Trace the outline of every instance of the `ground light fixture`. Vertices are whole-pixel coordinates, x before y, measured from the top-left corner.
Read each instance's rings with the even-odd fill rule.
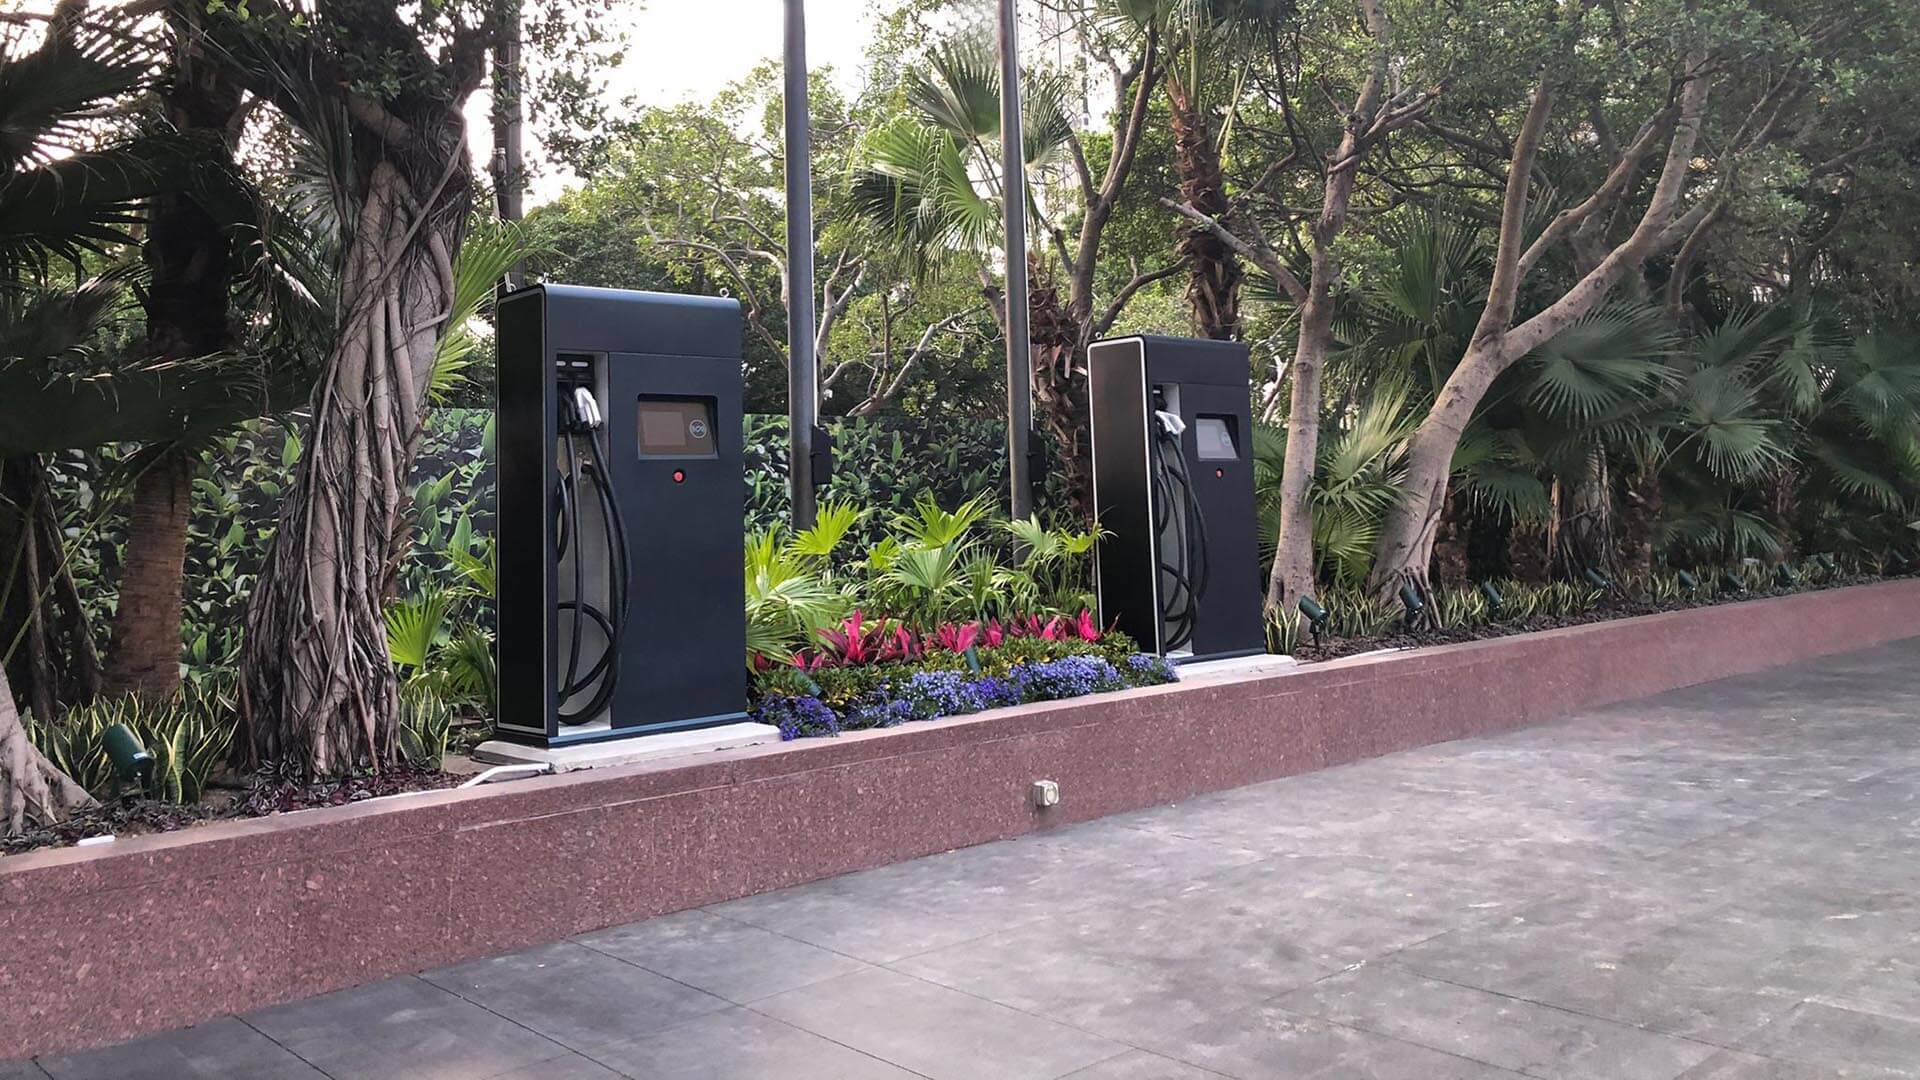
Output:
[[[1690,572],[1683,569],[1676,572],[1676,580],[1685,592],[1691,596],[1699,590],[1699,580]]]
[[[1744,582],[1730,570],[1723,570],[1719,579],[1722,589],[1729,592],[1742,593],[1746,591]]]
[[[1790,566],[1783,562],[1776,565],[1774,576],[1777,584],[1783,588],[1794,588],[1798,583],[1798,578]]]
[[[1614,585],[1608,576],[1596,567],[1588,566],[1583,571],[1583,577],[1596,588],[1609,593],[1614,592]]]
[[[1490,581],[1482,581],[1477,585],[1477,590],[1487,603],[1491,613],[1497,615],[1504,609],[1504,596],[1496,586]]]
[[[1330,611],[1310,596],[1301,596],[1297,605],[1299,611],[1308,621],[1314,644],[1318,646],[1330,619]]]
[[[1425,604],[1418,590],[1411,581],[1404,581],[1397,592],[1405,610],[1405,627],[1410,632],[1414,630],[1420,622],[1425,611]]]
[[[117,796],[119,783],[136,783],[144,790],[151,790],[156,758],[141,743],[129,727],[121,722],[107,727],[102,734],[102,743],[114,770],[114,782]]]

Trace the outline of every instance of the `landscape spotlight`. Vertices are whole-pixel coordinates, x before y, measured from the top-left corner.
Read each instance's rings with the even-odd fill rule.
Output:
[[[1397,592],[1406,612],[1406,628],[1411,631],[1420,621],[1425,609],[1425,605],[1417,589],[1411,581],[1404,581]]]
[[[126,782],[138,783],[144,791],[150,789],[155,765],[155,757],[140,744],[139,740],[125,724],[115,722],[102,732],[102,743],[115,771],[115,784]]]
[[[1746,591],[1744,581],[1729,569],[1721,571],[1720,582],[1723,591],[1742,593]]]
[[[1888,561],[1896,573],[1904,573],[1911,565],[1909,560],[1897,550],[1888,550]]]
[[[1298,602],[1298,610],[1308,621],[1315,645],[1319,646],[1321,634],[1325,629],[1330,618],[1330,612],[1312,597],[1303,595]]]
[[[1683,569],[1676,572],[1676,580],[1686,593],[1691,595],[1697,592],[1699,588],[1699,580],[1690,572]]]
[[[1478,591],[1488,603],[1489,609],[1493,614],[1498,614],[1504,608],[1504,596],[1491,581],[1482,581],[1477,587]]]
[[[1783,588],[1791,588],[1798,584],[1798,579],[1791,567],[1787,563],[1783,562],[1776,565],[1775,574],[1776,583]]]
[[[1591,566],[1584,568],[1583,577],[1596,588],[1606,592],[1612,592],[1614,587],[1610,579],[1597,568]]]

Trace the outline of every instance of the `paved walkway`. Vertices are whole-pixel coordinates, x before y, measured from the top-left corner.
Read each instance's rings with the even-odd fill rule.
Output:
[[[377,1078],[882,1080],[917,1076],[961,1080],[1197,1080],[1204,1077],[1483,1080],[1521,1076],[1610,1080],[1795,1080],[1920,1076],[1920,641],[1698,688],[1504,736],[1463,741],[620,927],[560,944],[312,999],[88,1054],[0,1067],[0,1078]]]

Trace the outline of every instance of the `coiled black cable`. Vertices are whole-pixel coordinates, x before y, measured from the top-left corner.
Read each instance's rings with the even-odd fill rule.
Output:
[[[560,479],[556,508],[558,535],[555,549],[562,558],[572,549],[572,599],[558,602],[557,608],[572,615],[572,633],[565,674],[559,685],[559,723],[571,726],[590,721],[605,710],[618,684],[621,646],[631,607],[631,564],[624,519],[605,464],[611,457],[603,426],[591,424],[565,399],[561,414],[568,470]],[[581,483],[589,484],[601,512],[610,564],[611,615],[585,600],[584,547],[580,541]],[[599,658],[581,672],[584,621],[591,621],[601,634],[605,644]],[[596,687],[585,705],[569,710],[565,705],[590,687]],[[593,456],[584,462],[577,441],[585,433]]]
[[[1159,436],[1161,448],[1153,482],[1155,486],[1155,535],[1166,536],[1177,486],[1183,512],[1179,528],[1173,529],[1175,560],[1160,560],[1159,567],[1171,582],[1168,596],[1162,601],[1162,620],[1166,631],[1162,650],[1175,651],[1190,644],[1197,621],[1199,597],[1206,590],[1209,574],[1204,514],[1187,469],[1179,435],[1162,426]]]

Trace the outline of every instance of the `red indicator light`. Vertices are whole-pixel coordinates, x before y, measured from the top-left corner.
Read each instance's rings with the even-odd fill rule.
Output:
[[[1215,468],[1215,474],[1217,478],[1223,478],[1225,474],[1224,468]]]
[[[683,470],[675,469],[672,474],[672,478],[675,483],[682,483],[685,479],[685,474]]]

